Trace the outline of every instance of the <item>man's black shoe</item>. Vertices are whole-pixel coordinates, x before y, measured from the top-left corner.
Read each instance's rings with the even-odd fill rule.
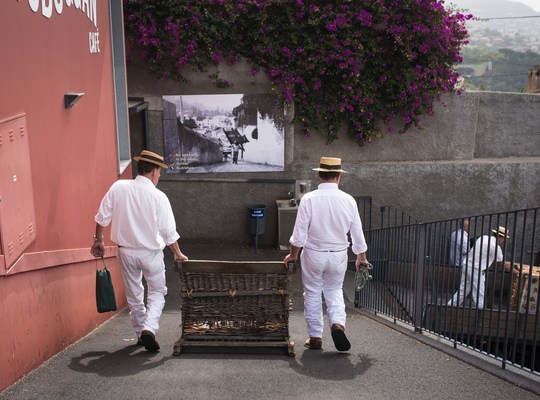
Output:
[[[141,333],[141,337],[140,338],[142,341],[144,345],[145,349],[151,352],[155,352],[159,351],[160,347],[158,343],[155,338],[155,336],[153,332],[147,330],[143,330]]]
[[[345,334],[343,326],[336,323],[331,326],[331,333],[333,341],[335,346],[338,351],[348,351],[351,347],[351,345]]]

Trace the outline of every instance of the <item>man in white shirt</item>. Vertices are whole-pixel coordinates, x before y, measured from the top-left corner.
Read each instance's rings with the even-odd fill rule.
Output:
[[[352,251],[357,255],[356,268],[368,263],[366,255],[367,247],[357,206],[353,197],[342,191],[338,187],[342,173],[347,173],[341,167],[341,158],[323,157],[320,160],[320,167],[313,170],[319,172],[320,183],[317,190],[305,194],[301,199],[292,235],[290,239],[291,251],[283,260],[286,265],[290,262],[296,261],[301,249],[301,267],[304,292],[304,313],[309,337],[304,344],[309,349],[321,349],[323,329],[322,292],[326,303],[328,320],[336,350],[347,351],[351,346],[345,334],[346,313],[343,292],[343,282],[347,268],[349,242],[346,234],[350,233],[352,244]]]
[[[189,259],[181,251],[177,241],[180,237],[176,230],[176,224],[170,203],[166,195],[156,187],[159,180],[162,168],[167,169],[163,157],[144,149],[138,157],[133,157],[137,162],[138,175],[135,179],[115,181],[102,199],[98,212],[95,217],[96,225],[94,241],[90,252],[97,257],[102,257],[104,253],[103,234],[104,229],[112,220],[111,240],[118,245],[118,253],[131,321],[137,335],[139,345],[144,345],[148,351],[159,351],[159,345],[155,338],[165,301],[165,295],[167,291],[163,250],[166,245],[173,251],[175,260],[185,260]],[[144,296],[143,276],[147,284],[147,299],[145,307]]]
[[[460,286],[458,290],[447,304],[449,306],[460,306],[468,295],[471,294],[471,298],[478,309],[484,309],[485,279],[485,275],[486,271],[494,261],[501,264],[503,260],[503,255],[501,247],[505,239],[509,238],[505,227],[501,226],[492,230],[493,236],[486,235],[482,236],[476,240],[473,248],[466,257],[461,273]]]
[[[468,236],[469,224],[469,220],[466,218],[459,222],[459,228],[452,233],[450,239],[450,245],[449,262],[451,266],[461,267],[465,261],[465,257],[469,250],[469,240]]]

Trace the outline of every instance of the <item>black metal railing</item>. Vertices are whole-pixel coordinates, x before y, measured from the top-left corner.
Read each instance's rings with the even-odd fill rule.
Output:
[[[354,196],[357,203],[360,215],[364,230],[370,230],[374,227],[372,223],[372,196]]]
[[[378,207],[379,213],[378,217],[373,215],[374,211],[373,201],[371,196],[354,196],[357,203],[364,230],[367,231],[374,229],[402,226],[408,224],[416,224],[420,222],[419,220],[407,214],[400,209],[394,206],[382,206]]]
[[[470,217],[466,252],[454,266],[449,263],[449,254],[457,248],[451,234],[464,224],[465,218],[425,223],[414,223],[366,231],[369,261],[373,264],[372,279],[355,297],[355,305],[412,325],[416,331],[427,331],[453,342],[455,347],[462,345],[501,361],[501,366],[511,365],[540,375],[540,298],[539,294],[540,262],[540,208]],[[506,237],[497,242],[499,227],[506,228]],[[497,246],[499,246],[500,257],[497,263]],[[464,241],[466,237],[462,234],[458,238]]]
[[[413,217],[405,213],[405,212],[394,206],[390,206],[380,206],[380,215],[379,227],[384,228],[401,226],[409,224],[415,224],[421,222]]]

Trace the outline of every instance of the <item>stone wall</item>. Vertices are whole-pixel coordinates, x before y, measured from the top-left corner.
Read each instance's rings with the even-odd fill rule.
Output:
[[[381,206],[390,205],[421,221],[431,221],[540,206],[540,95],[482,92],[468,92],[460,96],[448,95],[435,108],[435,116],[423,116],[420,128],[413,128],[403,135],[389,133],[362,147],[357,146],[343,135],[328,146],[323,136],[304,137],[301,127],[288,122],[285,127],[285,172],[258,173],[210,174],[192,176],[163,174],[159,186],[171,199],[182,240],[230,241],[253,243],[253,239],[247,232],[248,206],[253,203],[266,205],[266,232],[259,237],[259,245],[277,245],[277,213],[276,200],[288,198],[288,193],[295,190],[294,180],[311,180],[314,189],[319,180],[312,168],[318,166],[320,156],[337,156],[343,159],[344,168],[350,172],[342,178],[341,188],[354,196],[372,196],[374,221]],[[241,65],[221,73],[235,86],[225,90],[214,88],[206,78],[207,74],[193,74],[188,83],[155,80],[144,72],[143,66],[128,70],[129,95],[142,97],[150,103],[149,146],[151,150],[163,152],[163,117],[161,95],[176,95],[230,93],[268,93],[270,86],[264,76],[251,77],[248,66]],[[291,122],[293,110],[288,109],[287,114]]]

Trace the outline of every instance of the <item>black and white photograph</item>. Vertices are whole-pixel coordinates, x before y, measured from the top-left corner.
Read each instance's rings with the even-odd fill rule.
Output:
[[[225,95],[184,95],[163,96],[164,147],[166,162],[169,167],[166,173],[210,173],[233,172],[267,172],[284,171],[284,147],[283,108],[275,97],[270,95],[236,94]]]

